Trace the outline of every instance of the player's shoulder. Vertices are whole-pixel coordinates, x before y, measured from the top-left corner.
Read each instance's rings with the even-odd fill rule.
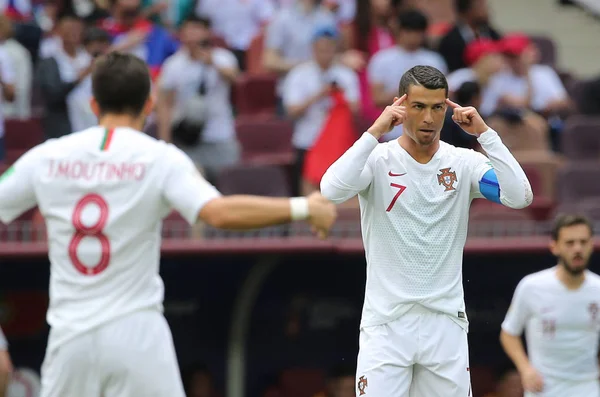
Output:
[[[383,49],[375,53],[371,59],[370,63],[391,62],[396,60],[398,56],[399,52],[398,48],[395,46],[389,48]]]
[[[556,278],[556,267],[546,269],[532,273],[524,277],[519,284],[523,288],[534,288],[540,286],[546,285],[549,283],[554,283]]]
[[[315,62],[313,61],[309,61],[307,62],[303,62],[296,66],[289,72],[289,76],[293,76],[297,78],[300,77],[308,75],[313,74],[317,71],[317,66]]]
[[[600,275],[589,270],[586,270],[585,274],[586,278],[589,282],[589,283],[597,288],[600,288]]]
[[[185,65],[186,61],[188,58],[185,53],[185,49],[179,49],[171,55],[167,57],[162,66],[161,70],[171,70],[180,66]]]

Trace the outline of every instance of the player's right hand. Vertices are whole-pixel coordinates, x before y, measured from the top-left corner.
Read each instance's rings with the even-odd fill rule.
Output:
[[[544,386],[542,377],[533,367],[529,366],[529,367],[522,371],[520,375],[522,380],[523,387],[527,392],[538,393],[542,391]]]
[[[404,94],[401,98],[395,98],[394,104],[387,106],[381,114],[373,124],[367,131],[377,139],[389,132],[395,127],[402,124],[405,120],[407,115],[406,107],[402,105],[408,95]]]
[[[326,238],[337,217],[337,210],[335,205],[324,197],[318,192],[314,192],[307,197],[309,206],[309,216],[308,221],[311,225],[314,232],[322,239]]]

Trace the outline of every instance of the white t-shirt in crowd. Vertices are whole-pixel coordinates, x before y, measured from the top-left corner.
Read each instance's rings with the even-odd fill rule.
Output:
[[[590,381],[597,380],[600,374],[598,367],[598,345],[600,334],[600,276],[586,270],[584,283],[576,290],[569,290],[558,278],[556,272],[557,268],[553,267],[527,276],[521,280],[516,289],[509,309],[502,326],[503,331],[519,337],[525,330],[529,359],[533,366],[544,377],[567,382]],[[551,390],[544,391],[552,395]]]
[[[327,85],[334,82],[343,90],[346,100],[350,103],[358,103],[360,98],[360,90],[358,78],[355,72],[346,66],[336,64],[325,71],[320,68],[316,62],[309,62],[298,66],[291,70],[284,85],[283,98],[285,107],[300,105],[316,95]],[[310,106],[302,116],[296,120],[292,143],[296,148],[305,149],[310,148],[318,137],[326,121],[332,105],[332,98],[325,98]]]
[[[202,81],[204,81],[206,91],[204,105],[206,109],[206,120],[203,132],[203,140],[207,142],[220,142],[235,139],[235,125],[231,100],[231,83],[224,78],[214,66],[208,66],[190,57],[188,50],[181,49],[166,60],[162,68],[159,83],[160,90],[175,91],[175,112],[177,117],[177,111],[185,108],[185,103],[197,95]],[[231,51],[221,48],[213,48],[212,53],[212,60],[214,65],[225,68],[235,68],[239,67],[237,60]]]
[[[532,95],[530,106],[537,111],[542,111],[551,101],[567,99],[568,95],[558,75],[551,66],[535,64],[530,68],[528,77],[531,83]],[[516,75],[510,71],[503,71],[494,76],[489,83],[490,98],[492,111],[497,110],[498,102],[503,95],[510,95],[516,97],[525,97],[527,94],[528,85],[526,77]]]
[[[196,10],[196,14],[207,17],[211,20],[211,27],[216,35],[223,37],[229,48],[240,50],[247,50],[251,42],[258,33],[262,25],[270,21],[274,14],[275,8],[271,0],[247,0],[243,1],[235,0],[202,0],[197,3]]]
[[[141,310],[162,310],[164,288],[159,272],[162,220],[174,208],[190,223],[194,223],[202,207],[220,193],[203,179],[190,159],[176,147],[129,128],[118,128],[110,132],[101,127],[95,127],[56,139],[49,140],[25,153],[0,179],[0,220],[6,224],[37,204],[46,221],[51,269],[47,320],[51,327],[49,350],[57,348],[70,339],[119,317]]]
[[[4,49],[0,44],[0,78],[4,83],[9,84],[15,84],[16,77],[14,68],[11,59],[8,55]],[[4,137],[4,117],[3,112],[0,111],[0,138]],[[0,106],[2,106],[3,99],[2,90],[0,87]]]

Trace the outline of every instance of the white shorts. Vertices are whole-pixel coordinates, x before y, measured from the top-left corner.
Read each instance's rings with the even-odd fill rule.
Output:
[[[467,397],[472,395],[470,381],[468,346],[466,330],[452,320],[448,315],[429,311],[421,306],[416,306],[398,320],[386,324],[362,328],[360,334],[360,348],[357,367],[356,396],[375,397]]]
[[[154,311],[140,311],[111,322],[71,340],[57,348],[47,352],[42,368],[42,389],[39,397],[141,397],[185,397],[171,334],[167,322],[161,313]]]
[[[578,382],[565,380],[544,378],[544,390],[540,393],[532,393],[526,392],[524,397],[600,397],[600,383],[596,380]]]

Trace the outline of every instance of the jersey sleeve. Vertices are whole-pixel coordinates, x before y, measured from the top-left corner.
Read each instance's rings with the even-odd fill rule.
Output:
[[[213,199],[222,196],[216,188],[203,178],[191,160],[179,149],[171,145],[168,147],[168,154],[166,158],[169,163],[165,165],[168,169],[162,192],[163,196],[168,204],[171,208],[177,210],[188,223],[193,224],[196,222],[198,215],[204,205]]]
[[[514,336],[520,336],[525,328],[527,320],[530,315],[529,305],[526,298],[526,281],[522,280],[518,285],[516,289],[510,306],[501,327],[506,332]]]
[[[0,220],[4,223],[9,223],[28,210],[36,206],[37,202],[34,186],[34,177],[36,174],[36,168],[39,161],[39,153],[40,147],[36,147],[26,153],[0,177]]]
[[[471,198],[485,198],[496,203],[500,203],[500,194],[499,185],[491,162],[486,156],[478,152],[471,150],[470,153],[469,158],[471,173]]]

